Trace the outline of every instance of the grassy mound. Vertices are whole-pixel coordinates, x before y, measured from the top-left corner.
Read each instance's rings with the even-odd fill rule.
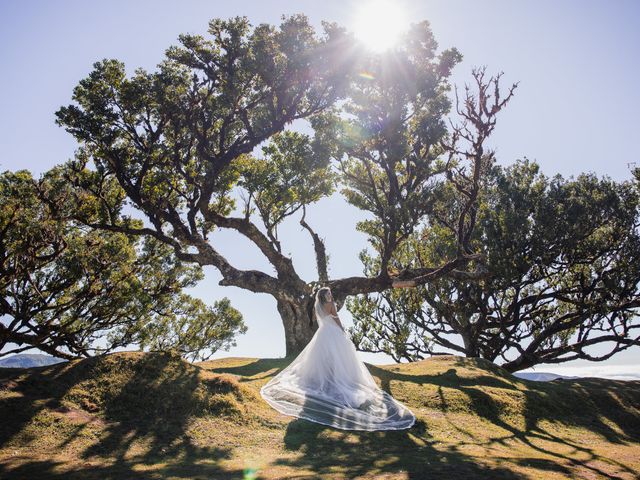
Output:
[[[629,382],[594,378],[575,380],[558,379],[550,382],[538,382],[521,379],[489,361],[479,358],[467,358],[450,355],[440,356],[417,362],[382,368],[370,366],[370,370],[379,377],[383,388],[391,388],[391,384],[395,382],[402,398],[414,406],[421,406],[433,411],[470,414],[490,421],[494,424],[525,430],[530,430],[536,427],[539,421],[549,421],[570,426],[582,426],[599,431],[612,440],[626,438],[636,432],[640,433],[640,382]]]
[[[122,447],[125,438],[146,439],[158,444],[171,444],[182,436],[189,422],[196,418],[218,418],[236,424],[247,424],[254,420],[249,404],[256,399],[255,392],[242,385],[233,376],[212,373],[185,362],[178,355],[167,353],[124,352],[48,366],[21,370],[0,368],[0,405],[4,421],[0,423],[0,440],[3,446],[10,447],[32,445],[39,449],[53,448],[61,438],[71,441],[79,432],[88,446],[87,455],[98,453],[109,455]],[[89,446],[92,440],[97,438],[101,441]]]
[[[230,357],[192,365],[174,355],[127,352],[56,365],[22,370],[0,368],[0,478],[58,479],[159,478],[450,478],[457,475],[467,478],[637,478],[640,468],[640,383],[597,379],[534,382],[520,379],[487,361],[450,356],[436,357],[416,363],[378,366],[366,364],[380,386],[409,407],[419,419],[409,430],[381,432],[348,432],[283,415],[272,409],[259,395],[259,388],[288,364],[293,358],[265,359]]]

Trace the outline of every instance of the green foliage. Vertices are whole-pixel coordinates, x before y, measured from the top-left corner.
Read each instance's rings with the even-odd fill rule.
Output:
[[[209,307],[200,300],[184,294],[180,294],[175,297],[173,308],[162,315],[158,315],[155,321],[144,324],[134,336],[135,342],[141,347],[156,351],[176,350],[184,357],[191,360],[206,359],[212,354],[220,350],[228,351],[230,347],[236,346],[235,338],[229,333],[240,334],[246,333],[247,329],[243,322],[241,313],[233,308],[227,298],[215,302],[213,307]]]
[[[560,362],[576,358],[603,359],[639,343],[637,314],[640,307],[640,202],[637,188],[629,181],[617,182],[588,173],[567,180],[558,175],[550,179],[540,173],[537,164],[525,160],[508,167],[493,167],[482,195],[473,243],[484,255],[488,278],[477,282],[446,278],[415,289],[389,291],[377,296],[363,296],[351,301],[348,307],[357,320],[353,335],[367,351],[383,350],[398,358],[414,360],[444,348],[495,361],[502,360],[507,369],[515,370],[545,362]],[[391,262],[398,270],[428,264],[451,253],[455,241],[449,229],[434,225],[423,229],[398,250]],[[363,256],[367,271],[375,268],[376,259]],[[594,353],[593,346],[599,344],[609,349],[605,353]]]
[[[146,214],[158,229],[169,226],[179,242],[187,242],[187,234],[205,237],[215,226],[215,219],[229,214],[236,205],[231,193],[240,180],[239,169],[248,162],[245,156],[293,121],[321,113],[345,92],[349,66],[337,60],[345,33],[326,23],[324,37],[319,38],[303,15],[284,17],[279,28],[266,24],[252,27],[244,16],[228,20],[213,19],[209,24],[210,39],[197,35],[179,35],[180,45],[170,47],[155,73],[139,69],[130,77],[126,76],[124,63],[108,58],[95,63],[93,71],[74,88],[73,100],[77,103],[59,109],[56,114],[58,123],[75,136],[81,145],[80,155],[94,162],[98,171],[117,179],[134,206]],[[265,155],[274,155],[287,172],[276,172],[263,161],[253,159],[243,181],[253,195],[259,189],[263,197],[260,205],[269,226],[301,202],[313,201],[327,189],[325,175],[304,179],[304,185],[289,184],[299,182],[292,170],[299,166],[311,171],[317,170],[319,158],[311,153],[309,139],[287,133],[274,139],[274,144],[266,147]],[[271,179],[275,175],[282,175],[278,182],[255,185],[257,179]],[[188,217],[186,229],[182,227],[181,213]],[[300,153],[314,158],[292,158]]]
[[[332,193],[335,176],[330,170],[329,157],[313,149],[318,145],[307,135],[290,131],[274,134],[269,144],[262,148],[263,158],[244,157],[237,163],[241,178],[238,185],[244,188],[247,194],[246,204],[248,208],[253,202],[268,230],[272,230],[287,217],[306,205],[311,204]]]
[[[376,251],[384,257],[402,242],[431,211],[436,186],[442,182],[445,165],[442,158],[444,151],[441,140],[447,136],[445,117],[451,105],[446,93],[450,90],[448,80],[452,67],[463,58],[456,49],[447,50],[436,56],[437,46],[427,21],[414,25],[397,48],[385,54],[371,54],[362,58],[358,66],[361,72],[355,83],[345,110],[350,116],[343,124],[340,141],[347,158],[341,162],[343,193],[347,200],[358,208],[372,213],[375,218],[358,223],[358,229],[368,235]]]
[[[113,180],[101,183],[101,203],[93,196],[87,197],[65,184],[62,167],[56,167],[36,182],[28,171],[5,172],[0,177],[0,313],[8,318],[0,327],[0,340],[5,354],[35,347],[56,356],[69,357],[99,353],[134,344],[165,349],[174,348],[195,357],[231,344],[233,336],[246,330],[240,314],[224,299],[212,308],[181,292],[204,278],[200,266],[183,264],[174,255],[170,246],[154,238],[90,228],[70,218],[71,214],[83,217],[88,224],[109,217],[117,224],[124,222],[140,227],[142,222],[131,218],[120,219],[123,198],[122,190]],[[81,170],[83,181],[96,181],[100,172]],[[197,339],[195,331],[201,331]]]

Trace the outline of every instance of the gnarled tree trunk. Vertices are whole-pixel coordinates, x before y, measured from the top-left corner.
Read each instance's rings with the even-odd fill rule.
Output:
[[[312,338],[318,327],[317,321],[313,312],[314,298],[305,294],[298,302],[290,299],[277,299],[277,308],[282,320],[284,326],[286,346],[286,356],[295,356],[301,352]]]

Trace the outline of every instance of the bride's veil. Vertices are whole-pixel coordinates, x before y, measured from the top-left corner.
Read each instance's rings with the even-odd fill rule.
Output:
[[[324,320],[329,314],[323,309],[322,296],[329,288],[323,287],[315,292],[314,310],[320,329],[297,358],[262,387],[260,393],[269,404],[281,413],[348,430],[385,430],[409,428],[415,421],[415,416],[406,406],[396,400],[388,393],[380,389],[366,367],[357,357],[353,345],[338,328],[334,328]]]

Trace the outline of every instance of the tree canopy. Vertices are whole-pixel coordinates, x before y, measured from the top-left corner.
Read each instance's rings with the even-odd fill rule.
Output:
[[[89,228],[68,218],[71,209],[80,208],[87,219],[99,215],[91,201],[72,201],[58,167],[35,181],[27,170],[0,174],[0,318],[0,347],[3,355],[36,348],[63,359],[108,352],[120,347],[135,345],[144,348],[177,350],[187,358],[204,358],[219,349],[234,346],[234,335],[247,331],[241,316],[225,298],[210,307],[200,300],[184,293],[183,289],[194,286],[203,276],[200,266],[177,261],[171,247],[153,238]],[[105,184],[102,193],[106,198],[119,195],[121,190]],[[118,215],[118,212],[102,211],[102,215]]]
[[[603,360],[640,342],[640,207],[638,182],[617,182],[588,173],[567,180],[559,175],[549,178],[540,172],[537,164],[525,160],[506,167],[495,166],[487,177],[480,204],[478,228],[473,235],[473,244],[484,254],[488,276],[476,283],[444,278],[413,290],[396,290],[355,298],[347,304],[355,319],[352,335],[361,351],[384,351],[397,359],[416,360],[428,355],[451,351],[502,363],[505,368],[515,371],[540,363],[556,363],[576,359]],[[455,248],[455,239],[447,229],[434,226],[415,235],[393,259],[400,269],[429,262]],[[367,268],[375,268],[376,258],[362,256]],[[445,201],[442,208],[453,204]]]
[[[197,35],[180,35],[180,45],[166,49],[166,57],[153,73],[138,69],[128,77],[121,61],[104,59],[73,90],[73,104],[58,109],[56,121],[79,140],[78,156],[71,163],[76,173],[93,165],[98,173],[93,182],[80,181],[73,171],[66,177],[109,212],[119,205],[100,195],[101,183],[115,181],[130,204],[148,220],[145,226],[135,227],[124,217],[106,217],[89,221],[80,214],[75,217],[89,227],[130,234],[149,235],[171,246],[178,259],[216,267],[222,275],[221,283],[275,296],[285,329],[287,354],[302,350],[313,333],[312,305],[314,288],[321,283],[331,286],[340,307],[347,295],[384,290],[401,280],[422,284],[446,275],[475,279],[479,272],[465,270],[475,255],[469,243],[475,222],[476,203],[483,167],[493,156],[482,146],[494,128],[496,116],[511,98],[515,86],[501,99],[498,78],[485,79],[483,69],[474,71],[478,97],[469,92],[456,109],[465,122],[449,132],[444,118],[450,109],[448,76],[462,57],[454,48],[439,53],[427,21],[414,25],[398,48],[381,56],[357,48],[349,33],[327,22],[319,36],[301,14],[284,18],[278,27],[264,24],[252,27],[246,18],[210,21],[208,38]],[[322,239],[309,220],[307,207],[338,188],[350,203],[372,214],[374,218],[360,224],[381,259],[381,268],[373,275],[331,279],[327,272],[328,257]],[[455,225],[459,245],[451,257],[438,259],[432,265],[397,273],[386,268],[393,253],[419,225],[429,223],[437,184],[452,184],[460,207]],[[318,268],[317,280],[303,280],[282,248],[277,226],[295,215],[309,233]],[[251,240],[269,262],[273,271],[241,270],[228,261],[210,240],[210,233],[217,228],[231,229]],[[294,132],[291,122],[307,120],[313,133]]]

